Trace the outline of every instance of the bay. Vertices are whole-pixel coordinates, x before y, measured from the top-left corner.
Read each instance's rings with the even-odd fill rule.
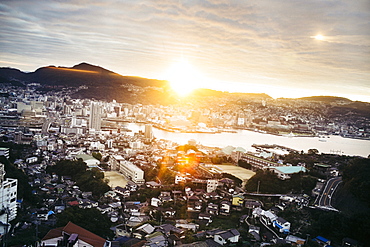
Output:
[[[327,153],[367,157],[370,155],[370,141],[366,140],[346,138],[339,136],[329,136],[325,138],[313,137],[297,137],[279,136],[251,131],[245,130],[236,130],[236,133],[226,133],[228,132],[210,134],[208,133],[185,133],[171,132],[159,129],[153,127],[153,133],[155,138],[168,140],[180,144],[187,144],[189,140],[193,139],[199,144],[211,147],[218,147],[222,148],[228,146],[241,147],[249,151],[256,151],[252,146],[254,144],[274,144],[279,145],[300,151],[306,152],[310,149],[317,149],[321,153]],[[133,132],[144,131],[146,125],[142,124],[130,123],[125,126]]]

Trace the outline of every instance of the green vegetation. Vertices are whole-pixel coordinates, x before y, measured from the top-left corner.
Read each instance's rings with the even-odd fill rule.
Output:
[[[56,165],[47,168],[47,173],[55,173],[60,176],[69,176],[75,181],[82,191],[91,191],[96,198],[98,198],[106,192],[110,190],[110,187],[104,179],[104,173],[99,170],[98,168],[94,168],[90,170],[87,170],[87,166],[81,158],[76,161],[64,160],[58,161]]]
[[[286,180],[280,180],[274,172],[270,171],[264,171],[260,170],[246,183],[245,189],[250,192],[254,192],[257,191],[258,184],[259,182],[259,192],[266,193],[305,193],[310,194],[311,190],[315,187],[317,179],[313,177],[305,175],[302,173],[293,174],[290,179]]]
[[[128,200],[144,202],[148,201],[147,200],[152,198],[155,197],[157,198],[160,194],[161,190],[159,189],[145,188],[141,188],[132,195],[130,196]]]
[[[94,158],[100,161],[101,161],[102,157],[102,154],[98,152],[93,152],[92,155]]]
[[[33,205],[37,204],[39,202],[39,198],[37,196],[32,193],[32,189],[28,182],[29,182],[28,176],[21,170],[15,167],[6,157],[2,156],[0,156],[0,162],[4,164],[6,173],[5,176],[7,178],[13,178],[18,179],[18,184],[17,195],[18,199],[24,199],[24,202]]]
[[[350,191],[356,198],[365,203],[370,207],[370,179],[369,181],[370,173],[370,159],[363,159],[359,158],[351,161],[348,166],[344,167],[342,179],[344,183],[344,187]]]

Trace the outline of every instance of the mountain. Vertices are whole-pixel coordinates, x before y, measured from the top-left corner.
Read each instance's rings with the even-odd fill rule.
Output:
[[[312,96],[310,97],[305,97],[299,98],[300,100],[313,101],[318,101],[328,103],[348,103],[352,102],[352,101],[348,99],[343,97],[331,96]]]
[[[148,79],[139,77],[129,76],[123,76],[98,66],[93,65],[86,63],[81,63],[72,67],[63,67],[49,66],[40,68],[33,72],[27,73],[11,68],[0,68],[0,83],[4,83],[16,85],[32,83],[38,83],[42,86],[40,90],[49,90],[66,87],[72,87],[77,88],[81,86],[87,87],[76,92],[73,96],[79,98],[93,98],[99,100],[107,100],[109,101],[114,99],[119,102],[134,103],[161,103],[165,104],[168,97],[162,94],[168,89],[168,82],[163,80]],[[140,98],[138,94],[140,92]]]
[[[62,67],[50,66],[38,68],[36,71],[28,73],[23,72],[17,69],[9,68],[0,68],[0,83],[4,83],[16,85],[25,85],[29,83],[38,83],[42,86],[39,90],[47,91],[60,89],[66,87],[78,88],[84,85],[83,89],[80,89],[71,96],[78,98],[93,98],[99,100],[103,100],[110,101],[114,99],[118,102],[125,103],[158,104],[171,104],[181,101],[171,89],[167,81],[130,76],[123,76],[101,67],[83,62],[72,67]],[[191,99],[193,102],[200,101],[204,104],[209,100],[219,100],[237,96],[239,98],[266,99],[271,97],[265,94],[250,94],[242,93],[234,94],[207,89],[197,89]]]

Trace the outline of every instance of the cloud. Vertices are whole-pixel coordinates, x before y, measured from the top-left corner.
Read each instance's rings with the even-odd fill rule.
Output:
[[[207,76],[216,80],[267,84],[305,87],[309,84],[321,85],[325,80],[328,85],[335,83],[349,83],[363,85],[365,78],[369,78],[370,50],[369,46],[370,32],[368,25],[370,18],[370,10],[366,0],[348,2],[343,0],[333,1],[316,0],[305,2],[294,0],[275,1],[271,0],[251,1],[198,0],[188,1],[157,0],[149,1],[97,1],[50,1],[42,2],[33,0],[25,1],[1,1],[0,8],[0,34],[1,56],[8,61],[18,63],[34,64],[34,68],[50,64],[73,65],[81,61],[86,61],[103,66],[122,74],[134,74],[146,77],[158,77],[178,58],[182,56],[186,57]],[[311,39],[319,33],[327,38],[322,41]],[[28,70],[33,66],[20,66]]]

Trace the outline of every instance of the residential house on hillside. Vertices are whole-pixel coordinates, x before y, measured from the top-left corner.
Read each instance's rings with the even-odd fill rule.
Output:
[[[235,243],[239,241],[240,233],[235,229],[229,229],[231,230],[223,231],[219,232],[214,235],[214,241],[222,245],[224,245],[228,243],[228,242]]]
[[[40,245],[43,246],[47,246],[64,247],[78,245],[76,246],[97,247],[103,247],[110,242],[93,233],[69,221],[66,226],[50,230],[43,238]]]

